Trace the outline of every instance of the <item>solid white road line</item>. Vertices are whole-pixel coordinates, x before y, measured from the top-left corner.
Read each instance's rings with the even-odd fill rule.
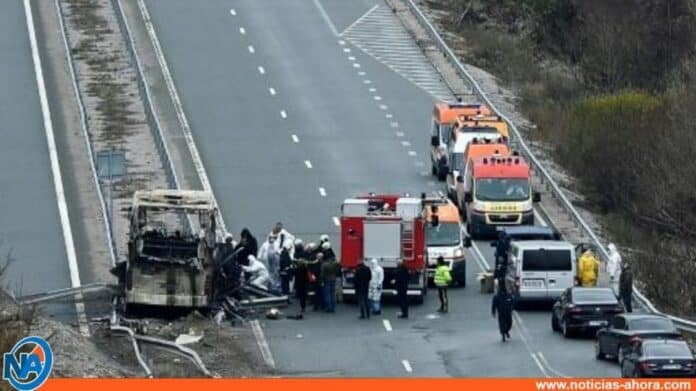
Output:
[[[368,11],[353,22],[342,32],[339,34],[341,35],[345,34],[347,32],[353,28],[353,27],[364,19],[368,16],[379,7],[379,5],[375,5],[369,10]]]
[[[244,27],[240,27],[239,30],[240,34],[245,35],[246,31]]]
[[[63,185],[62,177],[49,104],[45,84],[42,65],[38,47],[31,4],[30,0],[24,0],[24,9],[36,79],[44,125],[54,185],[63,235],[72,288],[81,286],[78,263],[76,257],[73,237]],[[81,292],[75,295],[76,303],[75,303],[80,333],[85,336],[90,335]]]
[[[251,45],[248,46],[248,51],[253,54],[254,52],[255,54],[255,50],[253,46]]]
[[[402,360],[402,364],[407,373],[411,373],[413,371],[411,366],[408,360]]]
[[[319,0],[314,0],[314,3],[316,7],[319,11],[322,17],[323,18],[333,34],[336,36],[340,36],[337,29],[322,5]]]
[[[338,217],[334,216],[332,219],[334,223],[336,226],[340,226],[340,219],[339,221]]]
[[[536,355],[537,354],[531,353],[531,356],[538,367],[544,376],[544,377],[549,378],[550,378],[550,376],[546,371],[544,367],[539,360]]]
[[[319,187],[318,190],[320,194],[322,197],[326,197],[326,192],[325,188],[321,187]]]
[[[258,320],[252,320],[250,323],[253,333],[256,338],[257,342],[263,358],[266,364],[271,368],[275,368],[275,362],[271,353],[270,348],[264,334],[262,329]]]
[[[564,378],[570,378],[570,376],[566,375],[562,372],[558,371],[551,366],[544,356],[542,352],[538,351],[540,352],[537,352],[537,356],[542,363],[546,366],[546,368],[556,375],[556,376]]]
[[[237,15],[235,9],[230,9],[230,13],[232,16],[236,16]]]
[[[486,271],[490,271],[490,266],[488,262],[483,255],[475,241],[472,241],[472,246],[471,246],[476,256],[476,260],[477,258],[480,262],[480,266]]]
[[[286,119],[287,118],[287,114],[285,110],[281,110],[280,113],[281,117],[284,119]]]
[[[276,90],[272,87],[270,87],[269,90],[270,95],[275,96],[276,94]]]
[[[292,136],[291,134],[291,137],[294,143],[299,143],[299,139],[297,135],[293,134]]]
[[[386,331],[392,331],[392,327],[390,321],[387,319],[383,319],[383,324]]]
[[[312,164],[309,160],[305,160],[304,162],[307,168],[311,169],[312,168],[313,168]]]
[[[258,66],[258,69],[257,67],[259,73],[261,74],[265,74],[265,70],[264,67],[260,66]]]

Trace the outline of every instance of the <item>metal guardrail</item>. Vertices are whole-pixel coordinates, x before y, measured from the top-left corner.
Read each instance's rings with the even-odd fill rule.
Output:
[[[573,221],[591,240],[600,252],[601,257],[606,261],[609,257],[608,251],[594,232],[581,216],[559,186],[553,179],[525,142],[515,124],[503,113],[499,110],[487,96],[481,87],[471,74],[465,68],[454,53],[445,42],[436,29],[416,4],[414,0],[404,0],[409,7],[421,26],[426,30],[438,48],[444,55],[459,75],[470,83],[477,96],[507,123],[522,155],[530,162],[533,169],[537,174]],[[691,332],[696,332],[696,322],[665,314],[673,321],[678,328]],[[653,313],[662,314],[641,292],[634,288],[634,296],[641,305]]]
[[[117,257],[116,246],[110,222],[111,217],[107,211],[106,203],[97,173],[96,164],[96,158],[93,149],[93,144],[91,138],[87,112],[83,102],[83,98],[76,75],[77,74],[74,62],[71,53],[72,53],[68,39],[68,34],[64,19],[65,16],[60,5],[59,0],[55,0],[55,4],[68,63],[74,91],[79,108],[80,114],[80,120],[90,161],[90,167],[97,192],[104,221],[108,247],[112,266],[115,266]]]

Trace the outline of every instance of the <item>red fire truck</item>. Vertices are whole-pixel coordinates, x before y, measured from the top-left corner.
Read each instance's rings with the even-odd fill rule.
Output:
[[[411,275],[407,294],[414,297],[416,302],[421,302],[427,291],[425,228],[426,223],[423,214],[423,204],[421,198],[391,194],[378,195],[369,193],[369,195],[346,199],[342,205],[341,228],[341,263],[343,279],[342,289],[344,297],[351,298],[355,295],[353,280],[354,270],[364,260],[378,259],[385,272],[383,295],[396,295],[396,290],[391,282],[398,261],[403,261]]]

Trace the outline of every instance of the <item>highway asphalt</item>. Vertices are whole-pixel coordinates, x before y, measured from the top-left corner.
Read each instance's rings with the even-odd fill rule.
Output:
[[[341,200],[357,193],[372,191],[413,192],[440,190],[443,186],[429,177],[428,140],[429,115],[435,98],[337,35],[375,6],[386,7],[382,1],[305,0],[281,1],[252,0],[191,2],[186,0],[147,0],[147,4],[229,230],[237,232],[244,226],[250,227],[260,241],[273,223],[281,219],[289,230],[308,241],[327,231],[338,242],[333,217],[339,216]],[[594,360],[591,340],[565,340],[551,332],[549,311],[518,312],[512,338],[508,343],[500,342],[495,320],[490,316],[490,295],[479,294],[476,277],[480,267],[473,251],[468,256],[468,288],[451,290],[450,314],[436,316],[436,298],[432,291],[425,304],[412,307],[411,320],[396,320],[397,308],[388,305],[382,317],[359,321],[356,306],[340,306],[336,314],[309,314],[302,322],[288,319],[264,322],[265,332],[281,376],[436,376],[496,377],[585,376],[608,377],[620,375],[617,365]],[[489,243],[479,241],[477,245],[484,260],[491,260]]]
[[[9,250],[14,260],[1,284],[19,295],[70,286],[66,255],[51,170],[43,119],[41,111],[24,10],[21,0],[0,1],[0,53],[4,54],[0,67],[0,144],[3,148],[0,158],[0,253],[3,257]],[[65,315],[74,312],[74,307],[57,305],[45,310],[48,314]]]

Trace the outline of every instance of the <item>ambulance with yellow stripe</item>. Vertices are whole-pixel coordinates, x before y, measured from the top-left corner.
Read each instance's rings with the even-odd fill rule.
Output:
[[[501,144],[497,145],[489,144],[498,149],[498,153],[482,156],[470,153],[463,173],[457,177],[456,194],[469,234],[473,238],[494,234],[497,226],[520,225],[534,225],[534,213],[533,204],[540,201],[540,194],[532,190],[531,171],[529,164],[520,156],[516,153],[512,153]],[[473,149],[480,149],[476,142],[472,142],[469,148],[469,153]]]

